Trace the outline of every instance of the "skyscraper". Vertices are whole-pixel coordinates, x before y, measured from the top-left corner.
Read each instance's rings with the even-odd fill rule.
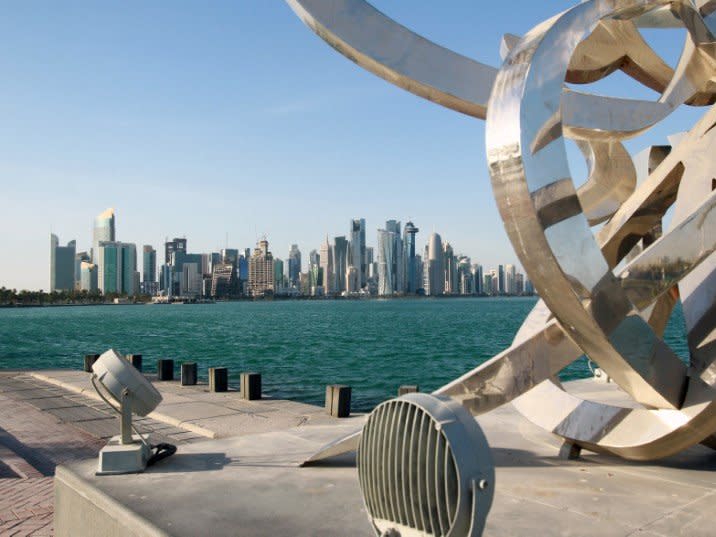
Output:
[[[457,260],[454,254],[454,250],[448,241],[444,244],[443,259],[443,265],[445,272],[445,279],[444,294],[458,294],[459,290]]]
[[[258,297],[273,294],[274,288],[274,276],[273,257],[271,253],[268,249],[268,241],[264,239],[259,241],[249,262],[249,288],[251,296]]]
[[[443,262],[444,256],[440,234],[433,232],[430,237],[428,245],[427,266],[427,274],[425,275],[426,289],[425,287],[426,294],[433,296],[441,296],[444,292],[444,283],[445,283]]]
[[[504,267],[501,263],[498,267],[497,275],[498,279],[497,294],[504,294],[506,290],[505,287],[505,272]]]
[[[292,244],[292,245],[289,251],[288,262],[288,273],[289,283],[294,286],[299,286],[299,277],[301,270],[301,253],[297,244]]]
[[[81,291],[81,266],[83,262],[90,262],[91,259],[87,252],[76,252],[75,256],[74,271],[74,288]]]
[[[404,258],[406,279],[405,286],[406,293],[411,294],[415,294],[420,286],[417,276],[418,268],[416,262],[416,251],[415,253],[416,235],[420,230],[410,221],[404,226]]]
[[[346,290],[346,276],[348,247],[348,242],[345,236],[334,237],[333,256],[334,286],[334,292],[341,293]]]
[[[403,257],[404,251],[401,236],[401,222],[394,220],[388,220],[386,223],[386,230],[394,235],[391,236],[392,242],[392,262],[390,268],[392,276],[393,293],[404,293],[405,289],[405,269]]]
[[[328,240],[327,236],[325,241],[320,248],[320,262],[322,274],[322,282],[324,289],[324,294],[329,295],[335,291],[335,286],[333,264],[333,250]]]
[[[380,228],[377,232],[377,255],[378,277],[378,295],[383,296],[391,296],[396,292],[395,281],[395,274],[393,270],[395,249],[394,246],[395,232]]]
[[[114,209],[108,208],[95,218],[93,233],[93,239],[92,260],[96,265],[98,262],[96,257],[100,242],[105,241],[115,241],[115,218]]]
[[[98,248],[98,288],[103,294],[114,293],[133,295],[138,292],[139,274],[137,270],[136,245],[131,243],[125,243],[114,241],[100,241]]]
[[[67,246],[59,246],[59,240],[56,234],[50,234],[50,291],[72,291],[75,287],[75,264],[76,244],[75,240],[68,242]]]
[[[165,264],[172,264],[172,256],[174,252],[182,252],[186,253],[187,249],[187,238],[175,238],[171,241],[165,241]]]
[[[356,268],[358,272],[359,287],[365,287],[367,275],[366,268],[367,264],[366,251],[366,240],[365,219],[361,218],[351,220],[350,227],[350,264]]]
[[[157,273],[156,262],[156,250],[150,245],[143,245],[142,282],[156,282]]]
[[[274,261],[274,287],[277,291],[283,288],[285,279],[284,274],[284,263],[282,259],[276,258]]]
[[[86,261],[82,261],[80,269],[80,288],[81,290],[90,292],[97,291],[98,287],[98,280],[97,265]]]

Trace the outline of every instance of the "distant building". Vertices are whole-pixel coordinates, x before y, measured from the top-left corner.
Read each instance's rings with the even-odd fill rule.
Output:
[[[139,274],[137,270],[136,245],[131,243],[125,243],[114,241],[100,241],[98,248],[98,288],[103,294],[114,293],[133,295],[139,292]]]
[[[273,257],[271,253],[268,249],[268,241],[264,239],[259,242],[249,262],[249,291],[251,296],[256,297],[264,296],[273,294],[274,290],[274,276]]]
[[[351,220],[349,241],[350,243],[349,249],[350,265],[357,268],[360,288],[365,287],[367,277],[366,238],[366,228],[365,219],[361,218]]]
[[[147,283],[150,282],[157,282],[156,250],[150,245],[143,245],[143,252],[142,275],[142,281]]]
[[[354,266],[349,266],[347,270],[346,277],[346,291],[348,294],[355,293],[359,292],[361,290],[358,269]]]
[[[328,240],[327,236],[325,241],[320,248],[320,263],[322,275],[322,283],[325,295],[331,295],[335,290],[335,284],[333,264],[333,250]]]
[[[333,276],[334,274],[333,289],[334,293],[341,293],[346,290],[346,282],[345,278],[347,266],[348,242],[344,236],[334,237],[333,254]]]
[[[506,290],[505,283],[505,271],[504,267],[501,263],[498,267],[497,274],[498,282],[497,291],[498,292],[494,294],[505,294]]]
[[[301,268],[302,264],[301,259],[301,253],[297,244],[293,244],[290,249],[288,257],[288,275],[289,283],[294,286],[299,286],[299,276],[301,272]]]
[[[71,291],[75,289],[75,265],[76,241],[72,241],[68,242],[67,246],[59,246],[59,240],[56,234],[50,234],[50,291]]]
[[[459,293],[457,261],[452,247],[449,242],[446,242],[443,250],[443,262],[445,283],[443,292],[446,294],[457,294]]]
[[[203,276],[201,272],[201,268],[199,263],[191,262],[186,262],[182,264],[182,270],[180,276],[180,295],[184,297],[199,297],[202,293],[202,286]]]
[[[405,292],[412,295],[417,293],[418,288],[422,287],[420,283],[421,280],[417,277],[418,265],[416,262],[416,235],[420,230],[409,220],[404,227],[404,240],[403,248],[404,252],[405,274]]]
[[[93,263],[98,264],[97,256],[100,242],[112,242],[116,240],[115,225],[115,218],[114,209],[108,208],[95,218],[93,233],[93,246],[91,254],[92,260]]]
[[[284,271],[285,269],[283,260],[276,258],[274,261],[274,289],[277,291],[281,289],[285,286],[285,280]]]
[[[78,252],[75,254],[74,269],[74,289],[81,290],[81,264],[84,262],[90,262],[91,259],[88,253],[83,251],[84,252]]]
[[[82,261],[80,269],[80,290],[90,292],[98,291],[98,274],[97,265],[87,261]]]
[[[425,263],[425,273],[424,277],[425,289],[425,294],[433,296],[441,296],[444,292],[444,286],[445,282],[443,261],[444,257],[441,238],[439,234],[433,232],[430,237],[427,249],[427,255]]]
[[[391,296],[396,292],[394,274],[392,268],[394,264],[394,232],[383,229],[379,229],[377,233],[377,260],[378,296]]]
[[[213,266],[211,285],[211,296],[217,298],[224,298],[230,296],[235,272],[234,266],[230,263],[218,263]]]
[[[165,241],[165,264],[171,264],[172,260],[172,257],[175,252],[180,252],[187,253],[187,238],[175,238],[171,241]]]

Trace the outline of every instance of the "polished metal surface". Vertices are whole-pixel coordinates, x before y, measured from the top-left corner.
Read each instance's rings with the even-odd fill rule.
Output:
[[[635,459],[658,459],[700,442],[716,446],[716,159],[716,108],[716,2],[704,0],[588,0],[535,26],[522,37],[506,34],[499,46],[503,64],[497,69],[448,51],[399,25],[362,0],[286,0],[302,20],[333,47],[363,67],[402,88],[454,110],[486,120],[486,153],[494,194],[510,240],[541,299],[523,325],[511,347],[435,392],[456,399],[476,415],[512,400],[530,420],[582,447]],[[627,408],[581,399],[567,393],[556,379],[560,370],[585,354],[633,400]],[[637,138],[684,105],[711,107],[689,131],[633,157],[622,141]],[[659,94],[653,101],[615,97],[582,91],[618,70]],[[641,28],[680,28],[684,43],[677,65],[670,67],[644,39]],[[687,364],[661,339],[668,319],[679,299],[684,307],[690,359]],[[574,178],[568,162],[567,139],[573,140],[584,155],[588,176]],[[333,443],[314,459],[356,446],[357,435]]]

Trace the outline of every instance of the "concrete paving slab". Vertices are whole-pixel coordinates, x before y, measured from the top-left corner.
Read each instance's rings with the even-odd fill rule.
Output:
[[[107,480],[92,475],[90,466],[75,465],[69,470],[82,478],[87,487],[101,491],[167,534],[180,536],[207,533],[214,535],[249,535],[283,534],[300,535],[371,535],[357,482],[354,458],[348,455],[305,468],[295,466],[320,446],[359,427],[365,417],[357,417],[323,426],[304,425],[293,429],[194,443],[140,476],[121,476]],[[525,420],[509,405],[479,418],[490,444],[496,466],[496,495],[484,536],[489,537],[553,536],[636,537],[706,536],[715,534],[716,512],[710,507],[716,498],[716,452],[700,446],[660,462],[631,463],[607,456],[587,453],[575,462],[558,458],[559,440]],[[168,490],[172,493],[160,501],[152,499],[151,490]],[[211,514],[192,507],[200,496],[202,505],[211,505]]]

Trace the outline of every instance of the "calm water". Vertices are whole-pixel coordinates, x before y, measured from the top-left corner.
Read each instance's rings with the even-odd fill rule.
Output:
[[[266,394],[322,405],[326,383],[344,383],[353,386],[353,409],[362,411],[395,394],[400,384],[419,384],[423,391],[433,390],[467,371],[507,347],[536,300],[527,298],[406,300],[234,302],[202,305],[53,307],[0,310],[0,368],[81,368],[82,355],[113,347],[123,353],[143,353],[146,372],[155,370],[156,358],[167,357],[180,361],[196,361],[203,379],[209,366],[228,366],[231,384],[238,384],[238,373],[249,370],[261,372]],[[677,309],[667,331],[667,342],[685,359],[687,352],[683,337],[683,318]],[[590,375],[585,360],[579,360],[562,373],[565,378],[578,378]]]

